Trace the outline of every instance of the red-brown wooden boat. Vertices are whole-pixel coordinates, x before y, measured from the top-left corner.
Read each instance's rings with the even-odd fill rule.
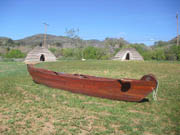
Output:
[[[148,94],[155,90],[157,86],[157,82],[156,78],[152,75],[144,75],[140,80],[132,79],[117,79],[98,77],[86,75],[78,74],[69,74],[57,72],[52,71],[44,69],[34,67],[33,65],[27,65],[28,70],[34,82],[41,84],[47,85],[47,86],[55,88],[62,89],[76,93],[79,93],[91,96],[106,98],[115,100],[134,101],[138,102],[145,98]]]

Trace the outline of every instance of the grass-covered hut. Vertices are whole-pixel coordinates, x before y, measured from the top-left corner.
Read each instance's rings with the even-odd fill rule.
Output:
[[[36,47],[31,51],[28,53],[26,58],[25,59],[25,63],[37,62],[46,61],[56,61],[56,59],[55,55],[46,48],[42,46],[38,46]]]
[[[142,56],[137,52],[135,48],[125,48],[121,50],[114,56],[113,60],[119,60],[123,61],[128,60],[144,60]]]

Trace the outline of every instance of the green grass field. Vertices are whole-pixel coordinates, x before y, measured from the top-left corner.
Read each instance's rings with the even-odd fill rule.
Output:
[[[151,93],[148,97],[149,102],[136,103],[132,102],[116,101],[86,96],[85,95],[75,94],[69,92],[51,88],[41,85],[36,84],[33,82],[26,69],[26,65],[19,62],[0,62],[0,134],[8,134],[13,135],[18,134],[22,135],[27,134],[32,134],[36,135],[43,134],[47,135],[52,134],[82,134],[80,135],[89,134],[98,134],[107,135],[111,134],[122,135],[180,135],[180,63],[176,62],[129,62],[107,61],[76,61],[71,60],[67,61],[64,60],[53,63],[41,63],[36,66],[56,71],[71,73],[79,73],[105,77],[120,78],[132,78],[139,79],[145,74],[153,73],[159,81],[158,101],[153,101]]]

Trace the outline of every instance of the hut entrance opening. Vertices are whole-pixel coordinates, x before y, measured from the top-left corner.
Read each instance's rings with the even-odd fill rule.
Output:
[[[130,60],[130,54],[128,53],[127,52],[125,60]]]
[[[45,56],[42,54],[40,57],[40,61],[45,61]]]

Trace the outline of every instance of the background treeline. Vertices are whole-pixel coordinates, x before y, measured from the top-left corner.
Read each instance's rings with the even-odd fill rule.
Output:
[[[109,50],[105,48],[101,48],[90,46],[88,46],[84,48],[66,48],[58,49],[54,48],[50,48],[48,49],[52,52],[57,56],[60,52],[61,56],[61,58],[76,59],[93,59],[102,60],[109,59],[111,58],[111,54],[107,51]]]
[[[132,44],[122,38],[106,38],[106,39],[102,41],[96,40],[84,40],[75,34],[75,29],[74,31],[70,30],[72,31],[67,31],[67,36],[61,36],[47,35],[47,41],[49,48],[49,50],[53,52],[58,58],[71,59],[99,59],[97,60],[111,59],[114,57],[117,52],[124,48],[134,48],[142,55],[145,60],[176,60],[180,61],[180,46],[176,46],[176,38],[173,39],[169,41],[158,41],[153,44],[155,45],[149,46],[144,45],[146,44],[142,44],[136,43],[137,44]],[[30,50],[31,50],[36,46],[40,44],[43,40],[43,34],[39,34],[37,35],[36,35],[19,40],[13,40],[9,38],[0,37],[0,57],[7,58],[24,58]]]
[[[149,48],[143,44],[135,44],[121,45],[120,47],[114,48],[111,46],[107,46],[106,48],[101,48],[90,46],[83,48],[63,48],[59,50],[60,49],[53,48],[49,48],[49,50],[53,52],[57,57],[59,53],[62,57],[66,58],[83,59],[81,58],[88,59],[95,59],[102,60],[109,59],[113,58],[115,54],[119,51],[124,48],[134,48],[143,56],[144,60],[169,60],[173,61],[177,60],[180,61],[180,46],[178,46],[175,44],[169,45],[169,44],[161,46],[157,43],[156,44],[156,45],[150,48],[149,46]],[[110,50],[113,48],[113,49],[112,53]]]
[[[139,53],[143,56],[144,60],[169,60],[173,61],[176,60],[180,61],[180,46],[174,45],[172,45],[168,47],[163,48],[165,47],[159,47],[155,46],[151,49],[147,50],[140,47],[142,46],[135,46],[135,47]]]

